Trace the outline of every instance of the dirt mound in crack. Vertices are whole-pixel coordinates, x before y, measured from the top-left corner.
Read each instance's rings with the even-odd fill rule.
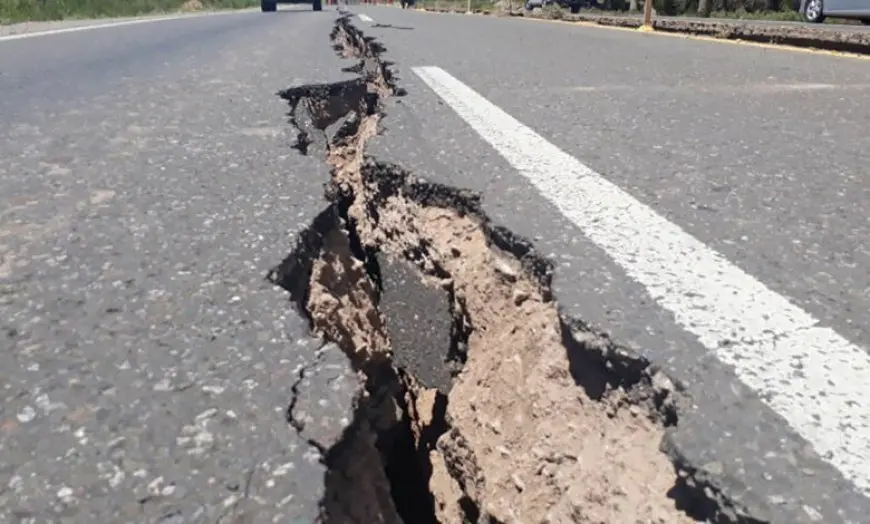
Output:
[[[367,382],[345,442],[361,456],[324,450],[334,478],[345,479],[324,503],[323,522],[385,522],[428,523],[501,522],[675,523],[695,521],[677,508],[672,497],[705,498],[703,492],[679,493],[687,487],[659,446],[667,424],[677,422],[671,383],[651,375],[646,362],[622,352],[606,338],[560,315],[550,290],[551,263],[536,254],[530,244],[491,224],[480,208],[479,196],[451,188],[417,181],[403,169],[365,157],[365,142],[377,134],[383,98],[396,93],[395,81],[379,56],[382,49],[357,31],[344,16],[338,22],[332,38],[341,56],[356,57],[360,80],[327,86],[304,86],[281,93],[291,106],[291,123],[300,130],[299,142],[322,143],[333,174],[326,190],[331,207],[300,239],[296,250],[272,275],[273,281],[287,288],[317,334],[340,345]],[[450,326],[450,347],[429,356],[450,367],[451,377],[439,392],[394,358],[395,351],[421,351],[421,347],[393,347],[394,325],[435,311],[394,308],[386,319],[380,309],[383,256],[411,269],[422,284],[444,293],[450,319],[432,324]],[[392,501],[362,496],[351,488],[361,482],[382,495],[389,481]],[[728,522],[718,504],[705,504],[705,517]],[[363,475],[354,462],[380,463],[383,470]]]
[[[626,396],[621,391],[595,401],[573,379],[555,304],[544,299],[535,282],[524,275],[519,264],[489,247],[481,225],[448,209],[419,206],[394,197],[382,210],[373,240],[384,250],[399,254],[411,247],[429,244],[427,256],[451,276],[456,295],[462,297],[473,329],[468,340],[468,359],[448,396],[447,415],[454,430],[443,436],[429,457],[443,477],[431,479],[439,508],[439,522],[460,524],[466,516],[459,505],[465,491],[476,492],[470,497],[492,518],[500,522],[690,522],[666,495],[674,482],[673,468],[666,457],[657,450],[663,430],[637,406],[620,407]],[[418,394],[417,413],[432,412],[431,394]],[[457,452],[461,447],[470,452],[476,462],[473,476],[466,471],[470,456]]]
[[[429,185],[397,184],[388,166],[368,164],[359,173],[336,169],[333,180],[352,200],[347,213],[364,248],[407,259],[410,252],[422,278],[434,287],[447,288],[457,297],[471,326],[467,343],[467,361],[448,393],[444,423],[450,428],[426,452],[432,475],[428,483],[435,499],[437,520],[445,524],[479,520],[481,514],[496,522],[692,522],[666,495],[676,479],[669,459],[657,449],[664,430],[646,406],[632,404],[627,391],[613,390],[602,398],[593,398],[573,378],[561,321],[555,304],[541,288],[541,278],[533,278],[514,254],[497,249],[486,232],[485,219],[455,210],[445,198],[419,198],[431,194]],[[406,400],[415,414],[433,413],[436,393],[411,382]],[[420,436],[432,422],[418,417],[412,422]],[[478,510],[463,508],[462,500],[470,500]],[[418,450],[427,445],[418,437]]]

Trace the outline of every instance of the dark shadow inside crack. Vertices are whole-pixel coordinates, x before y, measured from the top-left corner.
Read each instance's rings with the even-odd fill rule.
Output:
[[[319,146],[320,153],[325,153],[330,144],[340,143],[342,139],[354,135],[359,124],[360,115],[364,116],[373,114],[377,111],[378,99],[377,95],[368,91],[367,84],[363,78],[324,84],[307,85],[292,87],[279,91],[278,96],[286,100],[290,108],[288,115],[290,124],[297,132],[296,142],[291,146],[304,155],[308,155],[310,146],[315,144]]]
[[[305,427],[294,418],[295,395],[287,410],[287,422],[310,444],[320,451],[326,468],[320,523],[379,522],[436,524],[432,495],[428,489],[430,473],[411,428],[412,420],[406,398],[409,393],[398,369],[392,363],[388,347],[381,347],[363,357],[354,345],[353,328],[378,330],[378,323],[371,313],[353,319],[347,326],[340,323],[351,317],[338,314],[325,318],[312,311],[312,280],[319,278],[332,282],[330,289],[314,291],[332,293],[338,297],[364,294],[372,298],[371,304],[376,304],[377,288],[368,282],[377,277],[376,256],[368,265],[360,258],[368,256],[348,227],[346,207],[339,201],[318,214],[310,226],[299,235],[294,251],[267,276],[270,281],[288,291],[296,309],[304,313],[313,329],[327,322],[331,325],[319,333],[324,338],[339,345],[349,357],[354,369],[362,371],[365,377],[364,393],[357,397],[352,420],[335,442],[317,442],[309,437]],[[433,417],[443,419],[445,406],[442,401]],[[437,430],[429,429],[426,437],[437,439]],[[319,271],[325,260],[330,267],[328,272]],[[346,242],[335,244],[336,233]],[[345,249],[343,253],[330,252],[336,248]],[[366,271],[354,271],[361,265]]]
[[[623,352],[604,335],[595,333],[591,328],[578,321],[561,318],[562,343],[565,347],[571,374],[576,384],[582,387],[590,398],[600,401],[607,392],[620,388],[628,390],[640,383],[649,364],[645,359]]]
[[[668,449],[668,453],[671,455],[677,479],[674,485],[667,493],[668,497],[674,500],[676,507],[697,521],[714,524],[770,524],[769,520],[761,520],[747,513],[741,508],[728,499],[704,474],[694,467],[675,449]],[[665,447],[669,447],[666,440]]]
[[[446,396],[442,394],[433,417],[438,417],[435,424],[427,427],[419,441],[414,437],[412,416],[405,398],[411,392],[399,378],[404,371],[390,368],[390,379],[402,385],[399,390],[402,417],[394,427],[392,435],[384,439],[381,450],[385,458],[385,471],[390,481],[392,497],[398,513],[406,524],[439,524],[436,516],[433,496],[429,489],[429,483],[432,469],[428,457],[428,452],[445,429],[444,417],[446,413]]]
[[[288,292],[290,300],[297,312],[308,321],[309,329],[313,327],[311,318],[306,307],[309,298],[310,286],[309,281],[314,263],[320,256],[325,243],[325,236],[330,232],[342,226],[341,211],[338,205],[329,205],[315,217],[310,225],[297,235],[293,251],[277,266],[268,271],[266,280]]]

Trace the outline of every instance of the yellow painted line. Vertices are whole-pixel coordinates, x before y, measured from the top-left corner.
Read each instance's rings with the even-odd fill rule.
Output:
[[[846,52],[795,46],[791,45],[757,42],[735,39],[727,39],[701,35],[695,35],[687,33],[658,31],[645,27],[632,28],[613,26],[587,21],[558,20],[524,16],[522,17],[509,17],[513,19],[518,19],[531,21],[566,24],[575,26],[588,27],[614,31],[623,31],[684,39],[754,47],[782,51],[796,52],[833,57],[866,60],[870,60],[870,55]],[[422,8],[416,10],[440,14],[448,14]],[[456,14],[463,14],[458,12]]]

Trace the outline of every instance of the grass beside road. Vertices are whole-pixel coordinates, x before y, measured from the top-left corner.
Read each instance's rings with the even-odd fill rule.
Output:
[[[181,11],[191,11],[203,9],[236,8],[245,8],[259,5],[258,0],[0,0],[0,24],[4,24],[29,21],[39,21],[134,16]]]

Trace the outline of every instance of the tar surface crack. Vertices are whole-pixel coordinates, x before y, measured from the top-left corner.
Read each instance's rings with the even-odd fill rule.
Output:
[[[296,309],[305,315],[314,334],[339,347],[361,379],[352,417],[335,444],[314,443],[328,469],[319,522],[445,523],[531,521],[688,523],[700,518],[713,522],[757,522],[715,490],[712,481],[695,479],[696,471],[659,449],[668,427],[678,425],[683,392],[648,362],[581,321],[562,316],[552,290],[553,263],[538,253],[531,242],[492,222],[483,209],[482,196],[463,189],[419,180],[408,170],[365,154],[366,141],[378,135],[388,99],[403,93],[380,44],[354,27],[349,16],[340,16],[331,35],[334,48],[341,56],[355,60],[356,80],[289,88],[279,93],[290,105],[290,124],[298,131],[296,148],[304,154],[320,153],[332,169],[325,193],[328,206],[299,237],[292,253],[268,275],[271,281],[287,290]],[[318,359],[299,370],[287,411],[287,422],[301,434],[309,429],[296,412],[302,382]]]

